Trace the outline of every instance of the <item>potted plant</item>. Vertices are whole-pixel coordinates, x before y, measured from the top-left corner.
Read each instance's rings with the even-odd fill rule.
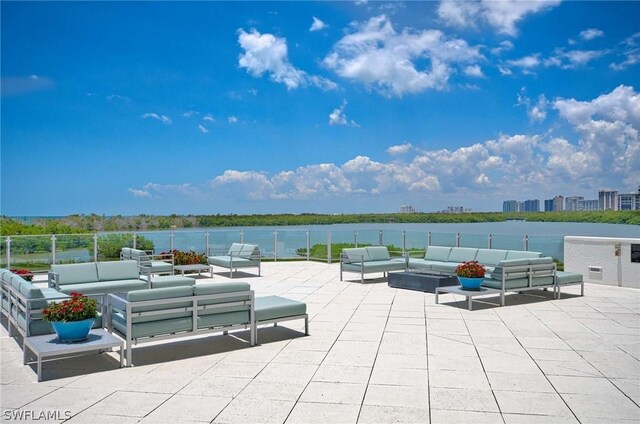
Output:
[[[85,340],[88,336],[97,316],[97,301],[82,294],[77,292],[72,292],[69,299],[59,302],[52,301],[47,307],[42,310],[44,320],[51,323],[60,340],[68,342]]]
[[[485,267],[477,261],[467,261],[469,262],[464,262],[458,265],[455,271],[463,290],[479,290],[484,279],[486,271]]]
[[[18,275],[27,281],[32,281],[33,279],[33,274],[30,270],[26,269],[11,269],[10,271],[15,274]]]

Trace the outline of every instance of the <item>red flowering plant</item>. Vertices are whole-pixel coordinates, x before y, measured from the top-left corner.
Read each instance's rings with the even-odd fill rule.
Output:
[[[28,281],[32,281],[33,277],[33,273],[30,270],[26,269],[11,269],[10,271],[15,274],[21,276],[24,280]]]
[[[464,262],[458,265],[455,271],[456,275],[460,277],[471,278],[484,278],[486,271],[485,267],[477,261],[467,261],[469,262]]]
[[[69,299],[59,302],[52,301],[47,307],[42,310],[44,320],[51,322],[63,321],[66,322],[80,321],[97,317],[97,300],[87,297],[80,293],[76,292],[72,292]]]

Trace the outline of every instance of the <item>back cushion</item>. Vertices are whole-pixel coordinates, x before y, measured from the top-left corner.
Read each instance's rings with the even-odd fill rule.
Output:
[[[479,249],[475,260],[484,265],[493,266],[497,265],[499,261],[506,259],[507,252],[506,250],[490,249]]]
[[[451,251],[451,247],[433,246],[428,246],[425,255],[425,260],[437,261],[446,262]]]
[[[464,262],[476,260],[475,259],[478,249],[474,248],[456,247],[452,247],[451,251],[447,260],[449,262],[454,262],[459,263]]]
[[[343,253],[348,256],[349,261],[356,262],[365,261],[365,262],[370,260],[369,254],[366,248],[347,248],[343,249]]]
[[[243,247],[242,248],[239,254],[239,256],[246,258],[249,258],[252,254],[253,252],[258,250],[258,247],[254,245],[246,244],[241,246]]]
[[[97,262],[97,269],[99,281],[111,281],[118,280],[137,279],[139,278],[137,262],[134,260],[122,260],[124,261],[102,262]]]
[[[248,291],[250,290],[250,284],[243,282],[227,282],[223,283],[211,283],[197,284],[193,289],[193,294],[197,296],[199,295],[216,294],[229,293],[233,292]]]
[[[132,307],[132,312],[143,312],[192,307],[193,303],[191,300],[193,292],[193,287],[171,287],[167,288],[148,289],[132,291],[127,293],[127,300],[131,302],[136,302],[150,300],[173,299],[177,301],[160,305],[155,305]],[[158,315],[151,315],[131,318],[133,323],[160,321],[172,318],[191,317],[193,312],[187,310]]]
[[[25,296],[27,299],[31,299],[44,298],[42,291],[37,287],[25,280],[22,281],[19,289],[21,294]],[[47,306],[47,302],[44,300],[36,302],[32,302],[30,306],[30,310],[36,310],[41,309]]]
[[[121,249],[121,255],[127,257],[131,255],[131,248],[129,248],[125,247]]]
[[[151,300],[166,299],[176,297],[187,297],[193,296],[193,288],[184,286],[182,287],[174,287],[151,289],[137,290],[131,291],[127,293],[127,301],[133,302]]]
[[[52,265],[51,267],[51,271],[60,275],[60,285],[93,282],[99,281],[98,278],[96,265],[93,261],[89,263],[76,264]]]
[[[237,243],[232,243],[227,253],[230,256],[238,256],[242,250],[243,244]]]
[[[11,277],[10,283],[13,288],[19,291],[22,284],[27,284],[29,283],[20,276],[16,274],[12,274]]]
[[[369,255],[370,261],[388,260],[390,259],[390,255],[386,246],[370,246],[365,248]]]
[[[134,259],[138,260],[141,262],[148,262],[150,259],[145,251],[140,250],[136,249],[131,249],[131,258]]]
[[[542,253],[538,252],[527,251],[523,251],[509,250],[506,258],[507,260],[514,259],[533,258],[537,258],[542,256]]]

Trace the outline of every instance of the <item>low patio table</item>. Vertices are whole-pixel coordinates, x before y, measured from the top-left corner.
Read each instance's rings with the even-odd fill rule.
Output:
[[[468,310],[471,311],[472,309],[472,299],[475,297],[482,296],[490,294],[499,294],[502,292],[500,290],[486,287],[481,287],[480,290],[465,290],[460,286],[452,286],[448,287],[437,287],[435,291],[435,303],[438,304],[438,297],[439,293],[448,293],[461,295],[466,296],[468,303]]]
[[[195,272],[197,271],[199,276],[200,276],[202,271],[209,272],[210,272],[211,268],[210,265],[200,264],[191,264],[187,265],[178,265],[174,266],[174,269],[181,272],[182,276],[183,275],[187,272]]]
[[[27,365],[27,351],[30,350],[37,356],[37,373],[38,381],[42,381],[42,361],[47,358],[58,357],[57,359],[74,354],[85,354],[94,351],[99,351],[119,347],[120,361],[120,367],[123,367],[124,341],[102,329],[95,329],[90,331],[88,338],[86,340],[78,342],[63,342],[59,340],[56,334],[50,334],[38,336],[27,337],[25,341],[23,356],[23,363]]]

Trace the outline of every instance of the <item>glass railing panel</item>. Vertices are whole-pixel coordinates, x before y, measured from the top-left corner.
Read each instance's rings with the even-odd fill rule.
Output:
[[[173,231],[173,243],[174,249],[184,252],[188,252],[192,251],[198,253],[206,253],[205,231]]]
[[[232,243],[241,243],[241,231],[237,229],[233,230],[217,230],[209,231],[209,247],[210,253],[216,253],[225,252],[228,250]]]
[[[359,246],[364,245],[379,245],[380,241],[380,230],[357,230],[357,240]]]
[[[488,248],[489,244],[488,243],[488,234],[480,234],[466,233],[464,234],[460,234],[460,247],[483,248]]]
[[[49,269],[52,261],[52,243],[50,235],[28,235],[24,236],[11,236],[11,251],[9,268],[28,269],[32,271],[41,271]]]
[[[431,232],[431,245],[437,246],[454,247],[456,246],[456,233],[439,233]]]
[[[515,250],[524,250],[524,246],[523,235],[517,235],[493,234],[492,237],[492,249]]]
[[[534,235],[536,236],[529,235],[529,250],[543,253],[544,256],[550,256],[564,262],[564,237],[559,235]]]
[[[398,256],[402,254],[403,246],[403,230],[383,230],[383,245],[388,247],[391,252],[393,256]]]
[[[171,244],[170,233],[167,231],[141,231],[136,233],[136,248],[142,250],[152,250],[156,254],[171,250]]]
[[[305,230],[285,230],[277,229],[277,258],[289,259],[298,258],[302,258],[306,259],[307,231]]]
[[[248,229],[244,229],[244,243],[249,244],[257,245],[261,252],[262,257],[269,258],[274,258],[275,246],[274,228],[268,229],[254,229],[250,228]]]
[[[98,260],[102,261],[119,260],[122,247],[133,247],[133,233],[121,233],[115,232],[113,233],[99,233],[97,241],[98,247]],[[142,246],[147,250],[151,244],[146,238],[141,241]]]
[[[94,234],[72,234],[70,235],[56,235],[56,247],[55,262],[58,264],[81,263],[94,261]]]
[[[310,230],[310,259],[322,261],[327,262],[327,250],[328,230]],[[334,242],[332,240],[332,248]]]

